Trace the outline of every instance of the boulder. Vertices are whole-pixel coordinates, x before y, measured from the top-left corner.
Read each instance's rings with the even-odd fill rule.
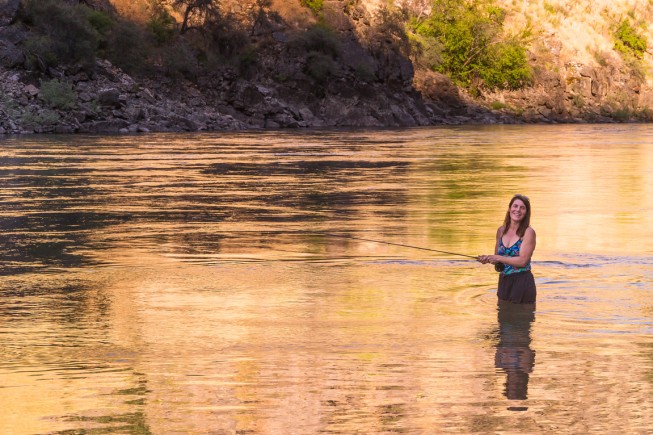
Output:
[[[20,0],[0,0],[0,26],[6,26],[12,23],[15,18],[19,8]]]
[[[87,130],[84,132],[101,133],[118,133],[121,129],[126,128],[130,125],[126,120],[106,120],[104,121],[98,121],[85,125],[83,130]]]
[[[19,45],[26,40],[29,36],[29,32],[25,29],[21,27],[17,26],[0,26],[0,41],[10,42],[15,45]]]
[[[246,85],[241,91],[238,96],[240,103],[245,107],[251,107],[260,104],[264,101],[265,97],[255,85]]]
[[[115,88],[110,88],[106,89],[103,89],[98,92],[97,100],[100,105],[108,107],[120,107],[121,105],[120,92]]]
[[[464,106],[464,103],[457,87],[448,77],[442,74],[430,71],[423,71],[415,77],[415,86],[425,99],[444,107],[457,108]]]
[[[14,44],[8,41],[0,40],[0,66],[11,69],[23,64],[25,60],[25,57],[21,49]]]
[[[390,109],[398,125],[404,127],[412,126],[416,126],[417,124],[416,120],[410,115],[407,111],[395,104],[390,105]]]
[[[310,121],[314,119],[315,117],[314,115],[309,108],[305,107],[300,109],[299,109],[298,113],[302,120],[306,121]]]
[[[33,97],[39,94],[39,89],[35,86],[31,84],[29,84],[24,87],[24,92],[25,92],[31,96]]]

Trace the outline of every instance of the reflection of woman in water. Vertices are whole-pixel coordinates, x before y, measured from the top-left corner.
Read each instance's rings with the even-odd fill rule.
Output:
[[[523,304],[531,304],[536,302],[536,288],[533,276],[531,272],[531,257],[534,251],[536,243],[536,233],[530,226],[531,207],[528,197],[517,194],[511,200],[503,224],[497,231],[494,255],[482,255],[478,257],[478,261],[484,264],[490,263],[497,266],[497,270],[504,269],[500,272],[497,295],[498,299]]]
[[[535,353],[530,347],[531,340],[530,333],[531,324],[534,320],[534,305],[516,305],[506,301],[499,301],[498,310],[498,321],[499,325],[498,340],[496,347],[495,362],[496,367],[504,370],[507,376],[504,395],[510,400],[526,400],[527,394],[529,375],[533,371]]]

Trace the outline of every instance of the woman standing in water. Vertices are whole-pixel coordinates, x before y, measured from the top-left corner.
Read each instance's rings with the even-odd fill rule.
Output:
[[[491,263],[499,270],[504,269],[500,272],[497,295],[500,300],[523,304],[533,304],[536,300],[536,288],[533,276],[531,272],[531,258],[536,245],[536,233],[530,226],[531,207],[528,197],[517,194],[510,201],[503,225],[499,228],[496,235],[495,255],[482,255],[478,257],[478,261],[484,264]]]

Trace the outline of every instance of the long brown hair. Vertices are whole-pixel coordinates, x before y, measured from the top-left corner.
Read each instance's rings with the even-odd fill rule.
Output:
[[[520,238],[524,237],[526,229],[530,226],[531,208],[530,202],[528,197],[520,194],[516,194],[511,198],[505,217],[504,221],[504,225],[503,235],[507,232],[510,226],[511,222],[510,213],[510,209],[514,202],[514,201],[518,199],[522,201],[526,207],[526,213],[524,217],[521,221],[519,226],[517,230],[517,234]]]

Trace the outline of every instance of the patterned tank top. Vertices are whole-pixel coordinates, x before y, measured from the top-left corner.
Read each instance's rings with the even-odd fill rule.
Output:
[[[521,238],[509,248],[504,245],[501,237],[500,239],[500,243],[497,254],[503,256],[514,257],[519,255],[522,242]],[[529,262],[526,266],[519,268],[506,264],[503,273],[505,275],[528,271],[531,270],[531,263]]]

